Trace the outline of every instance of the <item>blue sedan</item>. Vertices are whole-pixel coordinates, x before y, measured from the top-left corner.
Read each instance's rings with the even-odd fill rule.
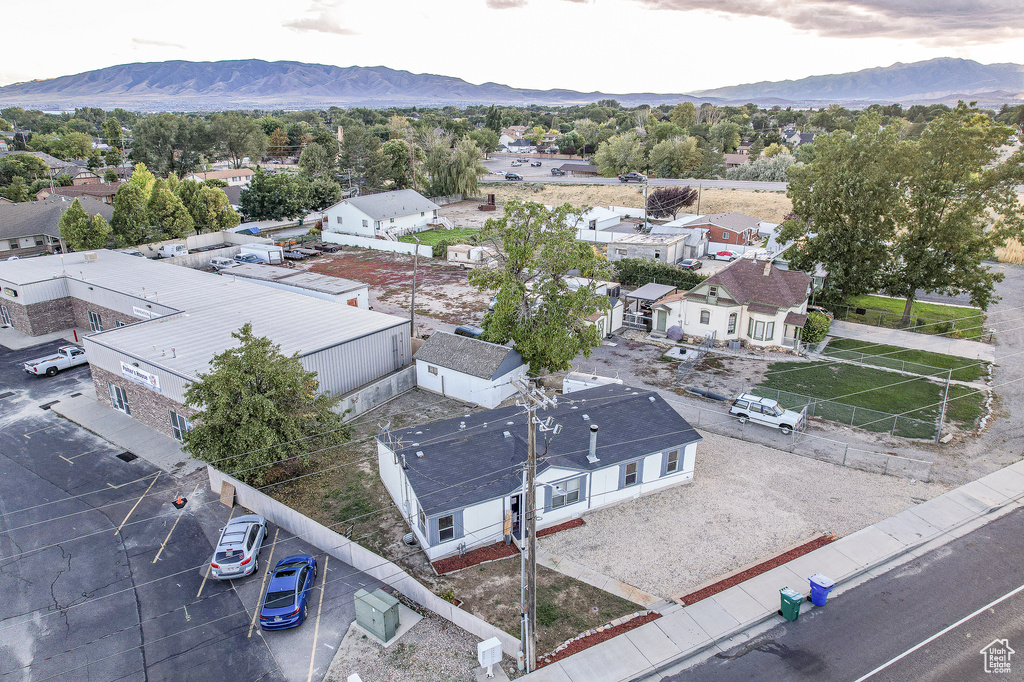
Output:
[[[299,626],[304,622],[311,590],[317,574],[316,559],[309,555],[292,555],[278,562],[271,576],[260,612],[260,625],[262,630],[280,630]]]

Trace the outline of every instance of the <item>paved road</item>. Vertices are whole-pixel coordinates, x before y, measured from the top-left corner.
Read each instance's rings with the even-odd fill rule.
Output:
[[[827,606],[803,614],[797,622],[779,626],[694,668],[663,679],[675,682],[738,680],[949,680],[986,679],[980,650],[995,639],[1007,639],[1011,648],[1022,653],[1011,659],[1012,672],[1000,679],[1024,680],[1024,588],[996,605],[992,603],[1024,585],[1024,564],[1019,560],[1024,550],[1024,511],[1017,510],[959,539],[830,600]]]
[[[30,377],[20,370],[21,363],[60,345],[56,342],[19,351],[0,350],[0,540],[0,652],[0,680],[171,680],[208,678],[216,671],[231,671],[231,679],[294,680],[321,679],[353,617],[352,593],[362,587],[375,590],[379,583],[332,559],[324,572],[324,557],[314,548],[271,525],[270,536],[277,544],[264,546],[260,570],[250,578],[229,582],[205,580],[205,571],[220,529],[231,515],[245,512],[220,505],[202,473],[178,482],[140,458],[127,461],[117,458],[123,451],[39,406],[79,391],[91,384],[87,366],[49,378]],[[291,631],[262,634],[251,618],[260,599],[263,574],[274,561],[297,552],[317,555],[321,568],[315,600],[324,595],[319,637],[312,622]],[[179,491],[191,500],[181,513],[169,503]]]

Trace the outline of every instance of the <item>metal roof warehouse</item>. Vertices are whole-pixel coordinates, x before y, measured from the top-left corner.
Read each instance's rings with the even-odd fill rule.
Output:
[[[83,339],[99,399],[170,435],[178,435],[171,426],[175,413],[191,412],[182,408],[186,386],[207,370],[214,356],[238,343],[231,335],[249,321],[255,335],[269,337],[285,355],[298,354],[304,367],[317,371],[322,391],[343,394],[407,365],[411,360],[409,320],[288,291],[273,289],[240,278],[226,277],[117,252],[103,250],[0,262],[0,303],[4,320],[25,334],[40,335],[75,327],[94,331]]]

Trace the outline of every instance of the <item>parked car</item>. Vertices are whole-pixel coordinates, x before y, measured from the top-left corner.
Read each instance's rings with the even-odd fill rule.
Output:
[[[214,270],[220,271],[241,265],[241,263],[232,258],[217,257],[212,259],[209,264]]]
[[[248,576],[258,569],[259,563],[258,556],[267,532],[267,521],[263,516],[251,514],[234,518],[223,528],[210,564],[212,578],[223,580]]]
[[[630,173],[621,174],[617,177],[621,182],[626,183],[631,181],[642,182],[646,180],[646,176],[640,173],[636,172],[628,172]]]
[[[751,394],[743,393],[734,400],[729,413],[736,415],[739,422],[744,423],[748,420],[780,429],[782,433],[787,435],[797,428],[801,428],[803,424],[802,414],[782,408],[776,400],[761,397]]]
[[[518,161],[513,161],[510,165],[513,167],[518,167],[522,165],[522,163]]]
[[[161,246],[158,252],[158,258],[168,258],[188,255],[189,252],[187,248],[184,244],[166,244]]]
[[[317,573],[316,559],[312,556],[303,554],[286,557],[278,562],[271,576],[259,613],[261,630],[278,630],[296,627],[302,624],[306,618],[307,606]]]
[[[699,270],[702,266],[702,262],[697,259],[684,259],[679,262],[679,266],[684,269],[691,270]]]
[[[730,261],[734,260],[740,256],[740,254],[732,251],[726,250],[717,252],[714,256],[714,260],[721,260]]]
[[[557,168],[551,168],[551,175],[554,176],[564,176],[566,172],[562,170]]]
[[[519,174],[513,172],[509,172],[505,174],[505,179],[513,181],[519,180],[523,180],[523,176]]]
[[[259,257],[253,254],[242,254],[235,256],[233,260],[237,261],[240,264],[254,264],[262,262]]]
[[[54,376],[61,370],[88,363],[85,351],[82,347],[71,345],[59,347],[56,352],[50,355],[24,363],[24,371],[33,375],[39,375],[44,374],[50,377]]]
[[[530,164],[531,167],[540,167],[542,166],[542,162],[538,160],[534,161],[531,161]]]
[[[506,171],[499,169],[495,169],[490,171],[490,174],[500,175],[504,175]]]
[[[472,338],[477,338],[482,335],[484,330],[481,327],[469,324],[465,324],[458,327],[454,330],[454,334]]]
[[[341,246],[337,244],[324,243],[313,244],[313,248],[320,252],[327,253],[335,253],[341,250]]]

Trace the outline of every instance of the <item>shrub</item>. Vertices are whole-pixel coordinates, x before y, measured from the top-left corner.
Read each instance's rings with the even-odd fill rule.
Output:
[[[807,343],[818,343],[824,339],[829,330],[831,321],[826,315],[818,312],[810,312],[806,323],[803,329],[802,340]]]
[[[686,290],[691,289],[705,279],[701,274],[672,265],[648,259],[622,259],[614,263],[618,280],[622,285],[639,287],[652,282],[669,285]]]

